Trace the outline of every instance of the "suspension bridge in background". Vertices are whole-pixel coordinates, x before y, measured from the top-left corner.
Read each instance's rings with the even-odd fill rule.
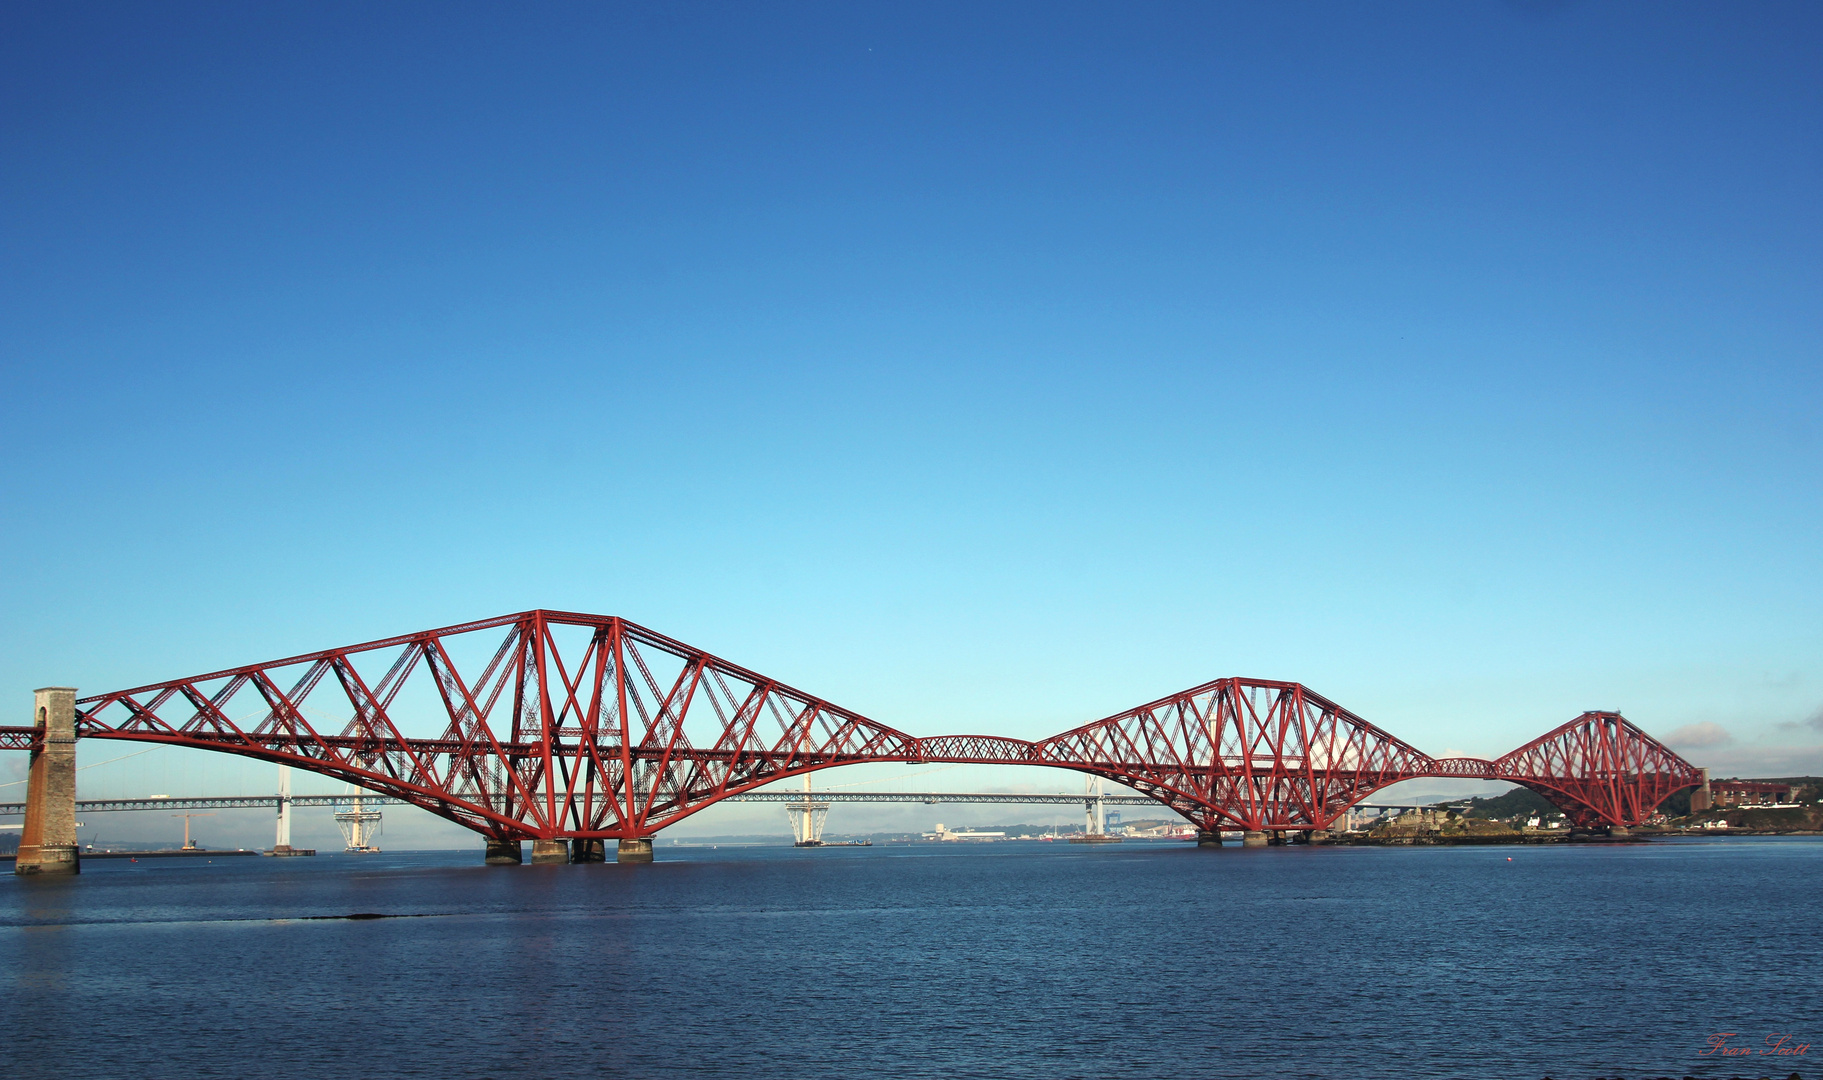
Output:
[[[1703,773],[1614,711],[1589,711],[1497,759],[1434,758],[1295,682],[1224,677],[1035,742],[986,734],[915,737],[617,617],[537,610],[90,696],[62,687],[37,691],[32,725],[0,728],[0,747],[32,754],[18,872],[75,872],[75,759],[78,740],[105,739],[179,746],[243,756],[310,771],[433,812],[481,835],[488,863],[520,863],[528,839],[536,861],[604,861],[609,840],[619,862],[650,862],[654,835],[704,808],[789,777],[856,763],[1007,764],[1064,768],[1119,783],[1190,821],[1204,844],[1220,845],[1222,830],[1243,832],[1245,844],[1264,844],[1270,834],[1320,832],[1383,786],[1423,777],[1504,781],[1526,786],[1558,806],[1578,829],[1624,835],[1674,793],[1703,783]]]

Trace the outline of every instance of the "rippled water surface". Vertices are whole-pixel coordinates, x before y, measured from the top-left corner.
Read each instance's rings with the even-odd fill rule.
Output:
[[[478,852],[274,859],[91,861],[76,880],[0,880],[0,975],[8,1032],[7,1077],[734,1077],[757,1080],[827,1077],[1454,1077],[1823,1076],[1823,1049],[1798,1057],[1701,1057],[1711,1035],[1758,1050],[1769,1033],[1823,1042],[1823,843],[1812,837],[1521,848],[1197,850],[1187,846],[1005,843],[812,850],[662,847],[653,866],[483,867]],[[348,921],[353,912],[415,917]]]

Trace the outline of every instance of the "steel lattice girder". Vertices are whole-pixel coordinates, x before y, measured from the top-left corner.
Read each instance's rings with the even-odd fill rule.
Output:
[[[1299,684],[1232,678],[1218,680],[1067,732],[1038,744],[1040,756],[1052,763],[1066,763],[1121,780],[1168,802],[1206,830],[1230,827],[1257,830],[1326,828],[1351,805],[1386,784],[1424,774],[1431,758]]]
[[[1589,713],[1500,759],[1434,759],[1297,683],[1233,678],[1217,680],[1037,742],[983,735],[913,737],[619,618],[539,610],[84,698],[78,704],[79,735],[199,747],[291,764],[397,797],[498,839],[644,837],[724,798],[805,771],[863,762],[943,762],[1045,765],[1103,776],[1145,793],[1204,829],[1325,829],[1355,803],[1388,784],[1425,775],[1511,780],[1544,792],[1582,824],[1634,825],[1675,790],[1701,781],[1694,768],[1616,714]],[[0,745],[30,746],[32,729],[0,729]],[[434,730],[407,732],[429,716]]]
[[[30,726],[19,726],[15,727],[0,727],[0,750],[30,750],[37,749],[41,740],[40,729]]]
[[[1498,778],[1526,785],[1562,808],[1575,824],[1586,827],[1606,825],[1632,826],[1647,818],[1669,794],[1703,782],[1700,771],[1615,712],[1588,712],[1495,761]]]
[[[404,799],[489,835],[505,838],[645,837],[721,797],[813,768],[864,761],[917,760],[918,740],[619,618],[536,611],[83,699],[78,708],[82,735],[197,746],[289,763]],[[402,694],[413,695],[418,716],[434,701],[442,730],[428,738],[407,736],[394,720]],[[452,655],[463,638],[497,629],[505,632],[489,658],[465,676]]]

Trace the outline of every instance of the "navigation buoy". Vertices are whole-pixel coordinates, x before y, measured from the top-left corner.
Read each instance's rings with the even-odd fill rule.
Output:
[[[1511,862],[1513,861],[1512,857],[1508,857],[1507,856],[1506,861]]]

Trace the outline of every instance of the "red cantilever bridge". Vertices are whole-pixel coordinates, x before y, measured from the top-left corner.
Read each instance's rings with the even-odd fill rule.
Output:
[[[538,610],[76,699],[75,736],[169,744],[248,756],[317,772],[407,801],[479,832],[515,862],[521,840],[580,842],[598,853],[610,838],[637,857],[657,831],[731,795],[800,773],[863,762],[1016,764],[1059,767],[1104,777],[1154,797],[1210,835],[1226,828],[1258,832],[1325,830],[1352,805],[1384,786],[1421,776],[1511,781],[1541,793],[1583,828],[1619,830],[1638,824],[1672,793],[1701,782],[1699,771],[1615,712],[1588,712],[1498,759],[1434,758],[1295,682],[1222,678],[1036,742],[977,734],[917,738],[617,617]],[[41,739],[38,728],[3,728],[0,747],[31,748]]]

